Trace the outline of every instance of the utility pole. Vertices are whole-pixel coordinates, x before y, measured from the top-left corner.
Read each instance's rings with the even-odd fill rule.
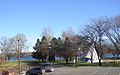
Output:
[[[18,65],[19,75],[20,75],[21,70],[20,59],[20,50],[19,45],[20,39],[16,40],[18,41]]]

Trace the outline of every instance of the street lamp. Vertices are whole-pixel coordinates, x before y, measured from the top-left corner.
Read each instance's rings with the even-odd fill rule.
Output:
[[[20,50],[19,45],[20,39],[16,40],[18,41],[18,65],[19,75],[20,75],[21,68],[20,61]]]

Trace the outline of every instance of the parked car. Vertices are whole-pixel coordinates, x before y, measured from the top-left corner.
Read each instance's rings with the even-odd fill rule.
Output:
[[[22,75],[26,75],[26,71],[23,71],[19,74]]]
[[[53,72],[54,70],[53,66],[52,68],[52,63],[45,63],[43,64],[42,62],[42,65],[45,70],[45,72]]]
[[[50,66],[46,66],[45,68],[45,72],[53,72],[54,70],[54,68]]]
[[[45,73],[45,69],[41,68],[32,68],[26,72],[26,75],[40,75],[44,73]]]

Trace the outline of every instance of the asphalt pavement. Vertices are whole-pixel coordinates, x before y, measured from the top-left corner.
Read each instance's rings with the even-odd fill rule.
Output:
[[[58,66],[60,67],[54,67],[55,71],[53,72],[46,73],[42,75],[120,75],[120,68],[118,67],[97,67],[95,66],[96,67],[92,66],[94,67],[90,66],[92,67],[85,66],[87,67],[83,66],[85,67],[80,67],[76,68],[72,67]]]

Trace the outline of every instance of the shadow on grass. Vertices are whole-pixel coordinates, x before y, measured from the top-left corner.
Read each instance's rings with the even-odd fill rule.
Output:
[[[75,68],[79,67],[83,66],[81,67],[86,66],[99,66],[99,63],[92,63],[94,64],[81,62],[80,63],[70,64],[64,64],[70,67],[75,67]],[[110,63],[102,62],[102,65],[99,67],[120,67],[120,62],[116,62],[114,65],[114,62],[108,62]]]
[[[67,67],[74,67],[74,68],[86,66],[95,66],[99,66],[99,63],[94,63],[91,65],[91,63],[81,62],[73,63],[69,63],[67,64],[63,61],[57,61],[53,63],[52,67],[54,68]],[[102,62],[102,66],[100,67],[120,67],[120,62],[116,62],[114,66],[114,62],[109,62],[105,63],[107,62]],[[38,67],[42,66],[42,63],[44,62],[38,61],[23,61],[25,62],[29,65],[27,66],[40,66]]]

